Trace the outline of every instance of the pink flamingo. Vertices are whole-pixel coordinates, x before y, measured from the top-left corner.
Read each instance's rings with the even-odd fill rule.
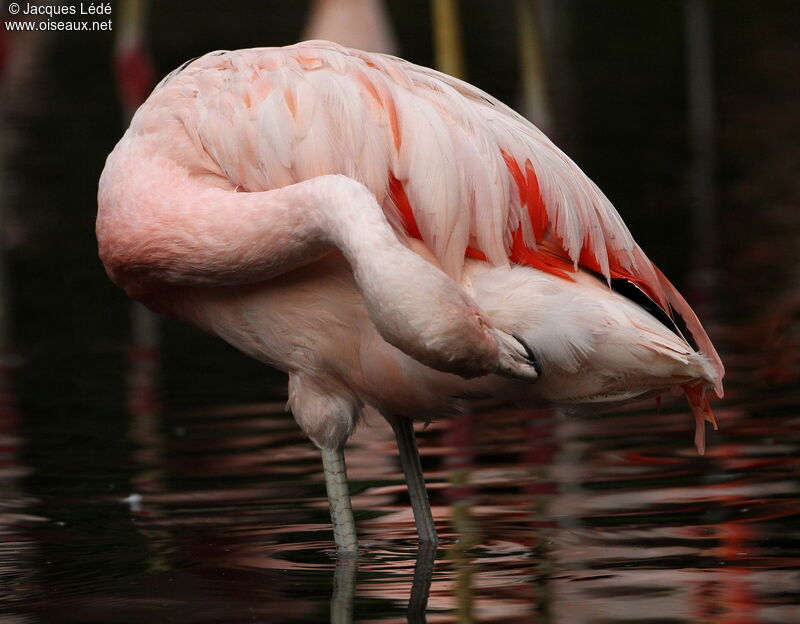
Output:
[[[496,99],[461,81],[393,57],[359,51],[316,40],[288,47],[210,53],[173,71],[155,88],[108,159],[99,184],[97,231],[100,255],[112,280],[154,310],[184,319],[226,340],[241,351],[289,373],[289,407],[304,432],[321,450],[336,543],[340,551],[356,551],[357,543],[346,478],[343,447],[365,408],[380,411],[395,431],[420,540],[437,541],[411,423],[454,413],[465,398],[478,396],[566,404],[619,401],[677,386],[685,389],[697,421],[696,444],[703,451],[703,419],[714,421],[705,396],[709,389],[721,397],[724,367],[692,309],[640,249],[608,200],[580,169],[536,128]]]

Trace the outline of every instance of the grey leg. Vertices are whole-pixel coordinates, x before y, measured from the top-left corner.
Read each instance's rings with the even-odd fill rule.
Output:
[[[420,542],[434,545],[438,544],[438,538],[430,507],[421,467],[420,459],[411,420],[405,417],[386,417],[394,431],[398,447],[402,467],[404,472]]]
[[[330,605],[330,624],[353,624],[353,607],[358,561],[355,557],[339,557],[335,567],[333,585],[333,590]]]
[[[417,552],[417,556],[407,610],[407,624],[426,624],[426,613],[436,554],[436,545],[432,543],[421,544]]]
[[[356,553],[358,548],[355,524],[353,517],[347,479],[343,448],[333,449],[322,448],[321,451],[335,542],[339,553]]]

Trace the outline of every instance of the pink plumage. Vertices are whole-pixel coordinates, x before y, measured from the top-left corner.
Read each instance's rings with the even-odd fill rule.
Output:
[[[531,402],[579,403],[621,400],[674,386],[685,387],[698,417],[711,417],[704,391],[722,392],[723,367],[712,344],[688,304],[639,248],[610,202],[582,171],[534,126],[495,99],[464,82],[396,58],[317,41],[285,47],[210,53],[167,75],[136,114],[128,131],[110,156],[100,182],[97,230],[101,256],[111,277],[137,299],[219,335],[244,352],[290,373],[290,403],[298,423],[321,449],[341,449],[362,410],[370,406],[393,419],[437,417],[458,408],[454,396],[489,395]],[[656,316],[608,287],[621,280],[661,311]]]

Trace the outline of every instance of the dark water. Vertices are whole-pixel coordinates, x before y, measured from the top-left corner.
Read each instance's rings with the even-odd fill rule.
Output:
[[[543,410],[482,409],[420,432],[423,461],[442,543],[434,558],[417,552],[413,523],[389,428],[384,423],[366,423],[349,446],[348,460],[363,554],[357,565],[335,562],[319,456],[276,402],[173,409],[160,404],[151,384],[162,379],[152,361],[139,355],[126,373],[134,393],[116,417],[126,427],[117,431],[102,425],[116,407],[99,405],[77,417],[29,416],[14,409],[11,393],[4,396],[2,539],[2,612],[14,622],[324,622],[354,613],[352,621],[405,621],[409,600],[418,615],[427,594],[427,621],[492,622],[799,622],[800,541],[799,504],[800,387],[780,387],[755,399],[751,388],[737,383],[717,413],[723,431],[711,435],[709,454],[699,458],[692,449],[690,418],[684,406],[644,404],[594,418],[566,416]]]
[[[92,228],[96,182],[105,155],[121,132],[108,60],[110,37],[55,36],[32,44],[30,64],[4,96],[2,225],[3,325],[9,345],[0,358],[0,623],[415,622],[702,623],[766,624],[800,622],[800,272],[796,259],[800,248],[800,138],[797,134],[798,12],[792,2],[711,4],[715,45],[717,268],[691,280],[692,259],[708,241],[690,237],[687,169],[691,160],[683,91],[681,3],[658,3],[657,16],[642,3],[569,2],[570,29],[553,87],[559,102],[557,134],[616,203],[645,249],[695,298],[728,368],[726,398],[714,405],[721,431],[709,434],[707,455],[699,457],[692,446],[693,424],[684,402],[666,399],[660,407],[651,400],[591,416],[477,405],[472,413],[419,431],[423,465],[442,542],[436,553],[420,551],[390,429],[384,422],[365,422],[348,446],[347,457],[362,552],[357,564],[335,560],[320,459],[283,408],[285,379],[191,329],[169,321],[136,330],[128,301],[108,283],[95,257]],[[186,2],[164,2],[150,34],[162,71],[205,49],[260,44],[258,20],[272,25],[277,43],[290,42],[303,17],[288,10],[273,20],[241,3],[193,12]],[[424,5],[406,13],[391,5],[407,55],[429,65]],[[480,85],[513,101],[507,70],[491,77],[470,42],[470,68]],[[498,37],[485,44],[495,53],[513,58],[513,45]],[[502,14],[486,28],[502,32],[510,19]],[[477,2],[468,11],[489,19]]]

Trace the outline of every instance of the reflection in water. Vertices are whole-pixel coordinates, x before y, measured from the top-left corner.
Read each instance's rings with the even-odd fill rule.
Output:
[[[347,452],[353,463],[354,504],[362,539],[362,555],[356,563],[335,560],[319,456],[283,409],[283,401],[175,411],[157,401],[158,368],[151,359],[132,359],[130,441],[127,452],[102,455],[107,478],[86,474],[78,482],[61,474],[74,457],[96,453],[106,434],[75,438],[69,419],[48,422],[48,445],[33,437],[36,472],[22,487],[18,477],[3,482],[5,501],[21,501],[36,491],[35,513],[12,510],[15,528],[5,534],[14,551],[0,551],[4,568],[17,578],[35,579],[16,588],[10,612],[37,621],[149,621],[200,622],[452,621],[465,622],[643,622],[641,613],[665,613],[669,622],[789,622],[796,604],[800,555],[798,459],[800,419],[796,411],[800,391],[789,386],[768,395],[752,395],[740,382],[719,414],[724,426],[711,442],[707,457],[697,457],[691,446],[690,419],[680,404],[646,402],[597,417],[482,406],[456,420],[435,423],[418,434],[441,544],[437,553],[417,552],[413,520],[388,426],[379,420],[361,428]]]
[[[135,430],[131,461],[119,456],[112,472],[130,466],[131,483],[141,498],[138,508],[121,501],[127,490],[108,495],[85,485],[75,491],[71,520],[61,529],[21,515],[31,554],[16,553],[14,575],[35,574],[35,542],[46,544],[57,535],[63,545],[48,549],[47,583],[29,585],[15,595],[14,612],[49,621],[156,621],[167,605],[173,622],[263,621],[268,622],[450,621],[522,622],[541,617],[556,622],[642,622],[642,612],[668,613],[672,622],[784,622],[798,605],[796,593],[800,555],[798,457],[800,416],[781,416],[799,397],[787,390],[784,396],[724,410],[725,427],[704,459],[692,453],[689,417],[665,404],[658,413],[647,404],[595,418],[493,408],[477,410],[459,422],[436,423],[420,434],[435,516],[444,543],[436,553],[418,550],[400,468],[389,451],[391,434],[376,425],[360,433],[350,454],[389,458],[353,479],[363,550],[358,562],[336,561],[332,546],[321,469],[317,455],[282,409],[282,403],[230,406],[166,414],[158,432]],[[72,449],[51,449],[53,463],[40,469],[39,484],[52,480]],[[46,518],[63,517],[63,502],[51,492],[37,507]],[[463,423],[470,423],[468,451],[455,450]],[[59,601],[70,601],[69,616],[63,615]],[[44,598],[54,587],[59,599]]]
[[[353,604],[356,582],[356,574],[358,567],[357,557],[343,556],[336,563],[334,573],[333,588],[330,606],[330,620],[332,624],[350,624],[353,620]]]
[[[16,609],[20,605],[24,605],[35,593],[35,576],[36,542],[25,535],[24,526],[38,523],[39,518],[25,512],[30,501],[20,483],[29,471],[20,463],[21,441],[19,433],[19,414],[12,378],[12,368],[8,366],[0,353],[0,613],[9,624],[23,623],[33,621]]]

